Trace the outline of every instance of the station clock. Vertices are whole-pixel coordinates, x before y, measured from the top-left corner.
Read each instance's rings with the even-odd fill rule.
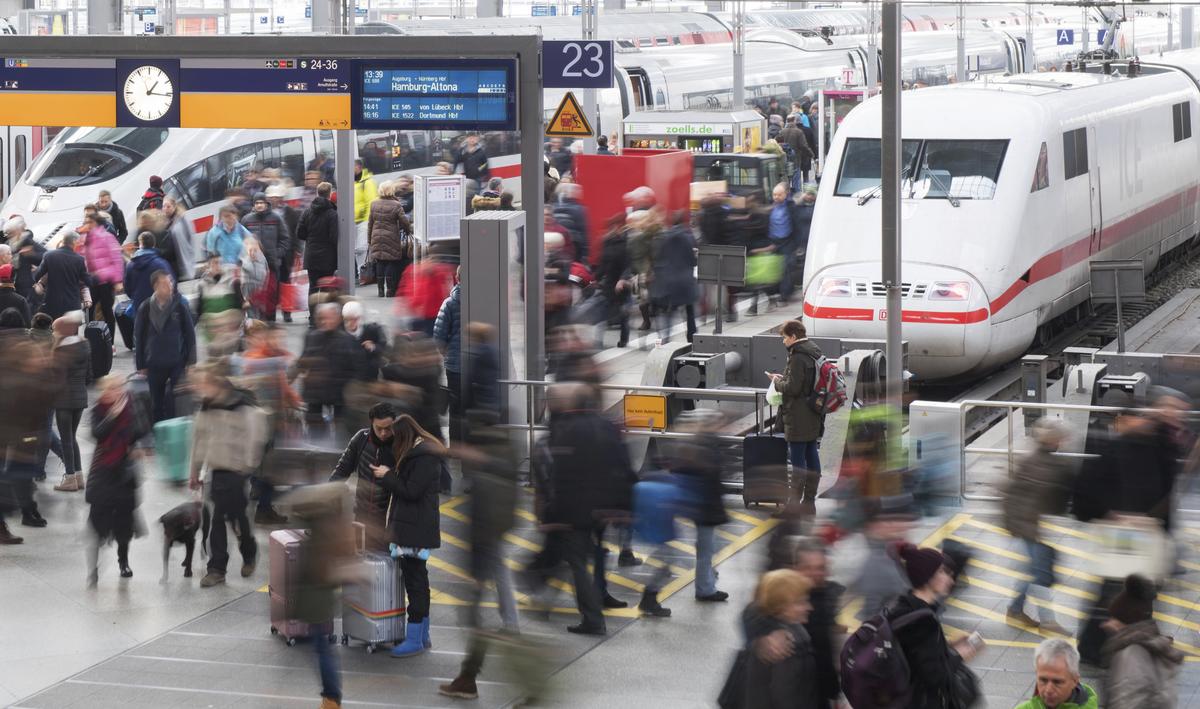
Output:
[[[118,59],[116,63],[117,127],[179,127],[179,61],[170,59]]]

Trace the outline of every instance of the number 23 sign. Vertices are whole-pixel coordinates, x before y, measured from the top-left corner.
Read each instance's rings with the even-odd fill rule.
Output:
[[[608,40],[572,40],[568,41],[546,41],[542,43],[543,88],[611,88],[613,84],[613,42]]]

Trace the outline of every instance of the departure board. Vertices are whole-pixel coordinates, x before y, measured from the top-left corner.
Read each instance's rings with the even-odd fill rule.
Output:
[[[480,130],[516,130],[516,65],[512,59],[414,60],[381,61],[359,60],[357,67],[354,101],[354,128]]]

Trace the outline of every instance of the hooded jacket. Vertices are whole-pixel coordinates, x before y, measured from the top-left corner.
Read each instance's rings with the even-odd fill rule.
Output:
[[[1005,488],[1002,506],[1004,526],[1015,538],[1036,542],[1039,538],[1039,524],[1041,516],[1061,514],[1066,511],[1073,474],[1070,460],[1055,455],[1039,445],[1022,459]]]
[[[355,223],[360,223],[368,220],[370,206],[377,198],[377,188],[371,172],[364,168],[355,182],[354,189],[355,217]]]
[[[301,216],[297,232],[297,238],[306,243],[303,262],[306,269],[310,271],[310,283],[313,279],[313,274],[327,275],[336,272],[338,265],[338,230],[336,206],[328,199],[320,196],[314,198],[310,206]]]
[[[174,272],[166,261],[162,257],[157,249],[138,249],[126,267],[124,278],[124,289],[136,310],[143,302],[153,294],[153,288],[151,277],[155,271],[162,270],[174,277]]]
[[[208,232],[206,236],[206,253],[219,253],[223,264],[238,265],[243,247],[243,240],[251,234],[241,223],[237,223],[232,230],[227,230],[219,218],[214,225]]]
[[[785,438],[789,442],[804,442],[813,441],[821,436],[823,424],[821,417],[815,412],[809,402],[815,383],[815,359],[821,355],[821,350],[810,340],[806,338],[793,344],[788,350],[788,358],[782,378],[775,383],[776,390],[784,397],[779,411],[784,425]]]
[[[1172,709],[1178,705],[1178,675],[1185,656],[1173,644],[1172,638],[1161,635],[1154,620],[1147,620],[1123,627],[1112,635],[1104,644],[1102,652],[1108,660],[1109,670],[1106,679],[1104,695],[1107,709]]]
[[[423,441],[412,450],[380,480],[380,485],[391,494],[389,513],[387,517],[388,526],[392,533],[392,542],[401,547],[435,549],[440,547],[440,524],[439,501],[440,482],[443,460],[437,453],[438,443]]]
[[[243,226],[256,237],[259,242],[268,265],[271,270],[278,272],[285,264],[290,265],[293,255],[291,244],[291,235],[285,222],[279,215],[271,209],[261,212],[253,211],[245,216],[242,220]]]
[[[180,294],[174,293],[168,307],[170,311],[161,328],[155,325],[149,309],[156,306],[149,299],[137,308],[134,330],[135,359],[137,370],[153,368],[172,370],[196,364],[196,340],[191,314],[186,302]]]
[[[373,261],[402,261],[411,259],[411,235],[408,221],[404,214],[403,207],[398,198],[380,198],[370,204],[368,222],[368,247],[369,259]]]
[[[114,236],[107,230],[100,226],[96,226],[88,232],[83,242],[83,251],[87,268],[97,283],[110,284],[121,282],[124,276],[125,263],[120,246]]]

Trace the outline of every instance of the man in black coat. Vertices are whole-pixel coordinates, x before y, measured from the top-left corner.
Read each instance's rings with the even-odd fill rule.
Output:
[[[31,313],[27,301],[16,292],[13,282],[13,268],[11,264],[6,263],[0,266],[0,313],[12,307],[21,314],[23,325],[26,328],[30,327]]]
[[[305,242],[303,264],[308,273],[310,301],[317,288],[318,281],[322,278],[335,275],[338,267],[338,223],[336,205],[331,201],[332,185],[326,181],[317,185],[317,196],[303,213],[298,224],[296,238]]]
[[[316,328],[308,334],[303,352],[296,365],[298,371],[304,375],[302,395],[307,407],[307,417],[310,423],[320,423],[323,419],[323,406],[329,406],[333,408],[335,418],[340,418],[343,408],[345,386],[353,379],[358,377],[362,370],[361,358],[362,348],[353,336],[343,329],[340,307],[337,303],[324,303],[316,309]]]
[[[390,539],[385,518],[390,494],[382,485],[372,470],[373,464],[394,467],[395,462],[392,450],[393,438],[393,425],[398,413],[389,403],[377,403],[368,412],[370,426],[359,431],[351,439],[331,474],[330,482],[346,480],[352,476],[356,478],[354,510],[355,521],[365,526],[367,549],[380,553],[387,553]]]
[[[46,277],[44,301],[40,309],[55,319],[69,312],[79,310],[83,307],[80,289],[92,285],[94,281],[88,272],[84,257],[76,253],[74,249],[77,236],[74,232],[68,232],[63,235],[60,248],[47,252],[33,277],[35,283]]]
[[[107,190],[100,190],[95,206],[100,210],[110,215],[110,222],[114,228],[118,243],[124,244],[129,237],[129,233],[123,212],[120,208],[112,199],[111,193]]]

